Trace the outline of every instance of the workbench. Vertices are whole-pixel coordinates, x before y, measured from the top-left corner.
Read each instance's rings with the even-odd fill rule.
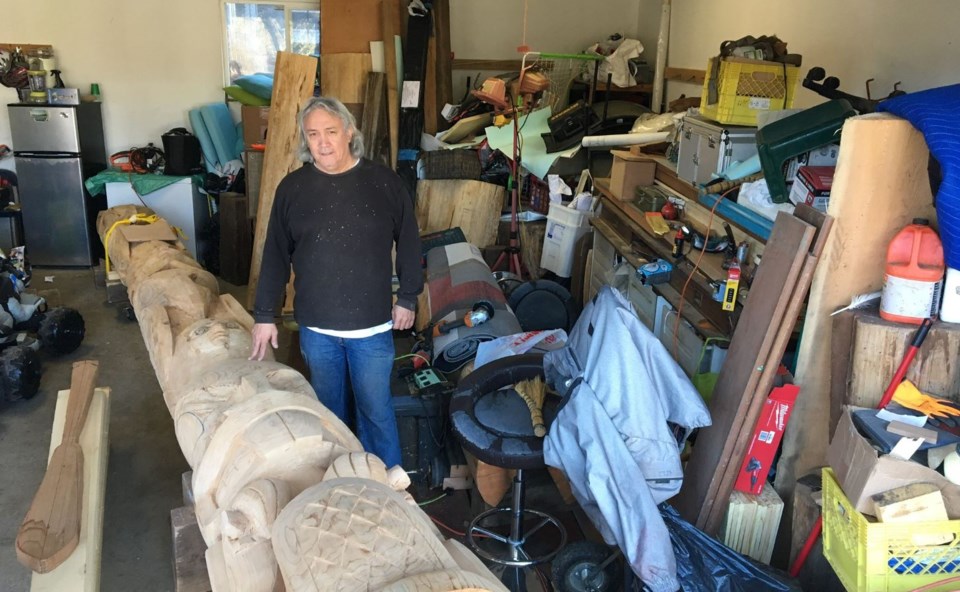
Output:
[[[645,214],[630,201],[618,199],[610,192],[608,179],[596,179],[595,186],[600,193],[601,207],[597,216],[593,219],[594,241],[589,275],[585,279],[591,296],[614,276],[619,265],[624,261],[634,270],[645,263],[659,258],[671,262],[674,266],[670,282],[644,287],[631,272],[625,286],[618,286],[633,304],[641,320],[658,336],[689,374],[704,370],[700,365],[700,354],[705,342],[727,340],[731,336],[749,291],[743,281],[735,310],[731,312],[723,311],[720,303],[713,299],[715,288],[711,283],[727,279],[727,272],[722,266],[725,255],[717,253],[705,253],[697,266],[698,252],[688,245],[685,250],[686,256],[678,260],[672,256],[674,231],[658,237],[647,221]],[[678,178],[668,161],[654,157],[657,162],[656,185],[684,203],[683,223],[704,234],[709,229],[722,234],[723,217],[715,213],[712,220],[710,210],[700,204],[697,188]],[[750,243],[750,267],[755,256],[762,255],[764,244],[760,238],[736,224],[730,223],[735,239]],[[677,313],[683,322],[675,324]]]

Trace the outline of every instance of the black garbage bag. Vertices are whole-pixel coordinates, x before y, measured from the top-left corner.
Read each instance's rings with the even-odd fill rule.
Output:
[[[778,570],[755,561],[729,548],[682,519],[675,509],[666,504],[660,504],[660,512],[668,529],[675,555],[679,580],[684,592],[801,592],[800,584]]]

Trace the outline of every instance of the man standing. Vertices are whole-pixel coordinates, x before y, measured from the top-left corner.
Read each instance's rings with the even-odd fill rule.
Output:
[[[400,446],[390,387],[390,376],[395,355],[391,329],[404,330],[413,326],[416,298],[423,288],[419,236],[411,198],[398,175],[385,166],[363,158],[363,142],[352,115],[339,100],[327,97],[311,98],[299,113],[300,157],[306,165],[288,175],[279,183],[268,227],[254,309],[253,348],[251,359],[262,360],[269,346],[277,347],[276,307],[289,277],[291,263],[295,274],[295,318],[298,324],[301,350],[310,371],[310,381],[321,402],[355,430],[365,449],[381,458],[388,468],[401,464]],[[392,249],[396,245],[396,267],[400,282],[396,303],[392,304]],[[347,377],[352,388],[355,423],[349,422]]]

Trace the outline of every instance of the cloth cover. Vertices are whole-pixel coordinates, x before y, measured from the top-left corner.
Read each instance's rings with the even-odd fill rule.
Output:
[[[569,478],[575,497],[609,544],[618,544],[636,574],[652,592],[673,592],[679,588],[676,565],[668,531],[656,506],[679,492],[683,475],[679,452],[693,428],[711,425],[710,414],[692,384],[661,343],[637,318],[629,302],[611,287],[605,286],[584,310],[564,348],[545,354],[544,365],[546,379],[566,398],[543,444],[546,464],[561,469]]]
[[[924,136],[931,152],[942,168],[943,179],[936,197],[936,206],[940,235],[944,248],[946,263],[949,268],[960,269],[960,84],[957,84],[899,96],[880,103],[877,110],[893,113],[911,122]]]

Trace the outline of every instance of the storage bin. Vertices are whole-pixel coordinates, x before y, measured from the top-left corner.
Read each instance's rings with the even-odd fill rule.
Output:
[[[753,126],[757,126],[757,113],[764,111],[781,110],[792,106],[795,96],[799,72],[798,67],[780,63],[738,58],[727,58],[720,61],[719,74],[715,80],[717,87],[717,103],[709,103],[709,89],[716,60],[712,59],[708,62],[701,99],[700,111],[703,116],[721,123]]]
[[[575,246],[577,241],[590,229],[589,222],[593,212],[585,212],[576,210],[557,203],[550,203],[548,211],[547,222],[540,263],[541,268],[551,271],[561,277],[570,277],[571,273]]]
[[[914,523],[873,523],[855,509],[843,492],[832,469],[823,469],[823,553],[847,591],[892,592],[905,592],[952,577],[960,576],[960,520]],[[942,545],[916,545],[913,539],[916,534],[944,534],[952,537],[951,543]],[[935,587],[930,590],[953,590],[957,587],[955,583],[944,587]]]
[[[715,175],[723,171],[735,161],[744,162],[757,155],[758,150],[756,143],[757,127],[721,125],[697,116],[686,116],[682,122],[678,155],[677,172],[678,177],[695,185],[702,185],[711,181]]]

